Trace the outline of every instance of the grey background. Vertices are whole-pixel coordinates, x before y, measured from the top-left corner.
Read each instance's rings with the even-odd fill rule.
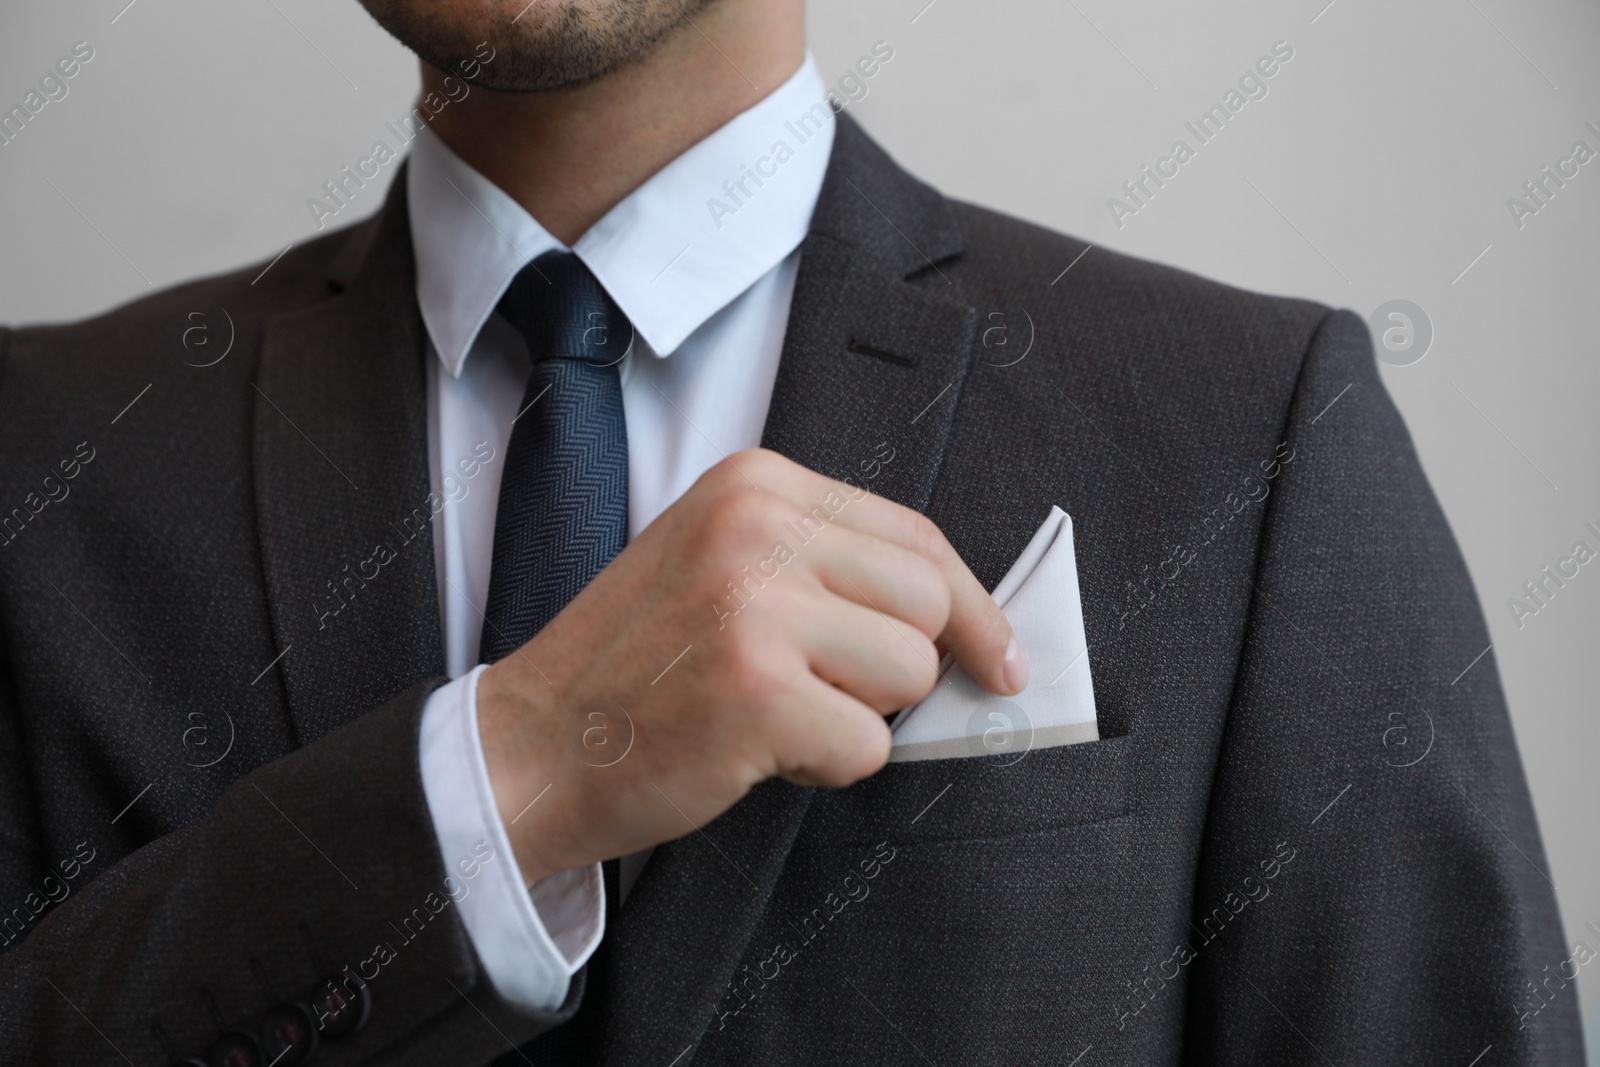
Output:
[[[1587,165],[1519,230],[1505,202],[1580,139],[1600,152],[1600,66],[1600,9],[1574,0],[1232,1],[1225,4],[1041,0],[811,0],[810,43],[824,78],[835,84],[880,39],[896,51],[849,108],[904,165],[949,193],[1074,233],[1099,246],[1160,260],[1241,286],[1354,308],[1364,317],[1389,300],[1411,300],[1431,319],[1435,340],[1421,361],[1383,370],[1464,550],[1488,618],[1570,938],[1600,949],[1585,923],[1600,925],[1600,731],[1592,695],[1600,691],[1600,561],[1586,568],[1520,628],[1506,602],[1581,539],[1600,549],[1585,521],[1600,527],[1600,420],[1595,420],[1600,158]],[[418,83],[415,61],[349,0],[90,0],[69,5],[12,5],[0,19],[0,104],[9,109],[76,41],[89,40],[97,55],[0,155],[0,322],[18,323],[79,318],[190,277],[269,259],[317,232],[305,200],[385,133],[383,123],[407,110]],[[1119,229],[1105,203],[1146,163],[1154,165],[1195,120],[1280,40],[1296,53],[1254,100]],[[1600,963],[1579,973],[1591,1064],[1600,1064]],[[339,225],[378,206],[383,191],[371,183]]]

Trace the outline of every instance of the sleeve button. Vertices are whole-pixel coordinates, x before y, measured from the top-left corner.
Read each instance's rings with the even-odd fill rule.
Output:
[[[240,1032],[232,1032],[224,1034],[214,1042],[207,1054],[206,1061],[209,1067],[264,1067],[259,1048],[255,1038],[248,1034]]]
[[[366,1024],[371,1012],[371,994],[364,982],[352,989],[350,982],[331,977],[319,989],[311,1004],[316,1023],[323,1036],[335,1042],[355,1036]]]
[[[309,1009],[300,1003],[286,1002],[273,1007],[263,1018],[260,1028],[260,1044],[265,1062],[283,1067],[306,1062],[317,1051],[318,1035]]]

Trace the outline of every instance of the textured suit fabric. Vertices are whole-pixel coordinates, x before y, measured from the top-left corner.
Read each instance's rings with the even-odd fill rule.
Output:
[[[509,442],[496,513],[493,552],[480,655],[483,662],[496,662],[535,635],[620,552],[626,542],[628,517],[628,467],[627,438],[619,366],[631,335],[627,320],[585,265],[572,252],[550,252],[524,267],[498,305],[504,316],[524,335],[533,365]]]
[[[597,1064],[1006,1063],[1273,1064],[1469,1062],[1489,1045],[1495,1064],[1578,1064],[1581,1054],[1573,989],[1519,1021],[1523,985],[1568,956],[1492,653],[1462,560],[1377,374],[1365,328],[1352,314],[1226,288],[1076,241],[939,195],[901,171],[844,118],[802,260],[764,443],[931,515],[981,580],[994,585],[1054,503],[1071,513],[1102,741],[1035,752],[1009,769],[979,759],[896,764],[840,792],[765,783],[706,828],[659,847],[608,931],[592,1004]],[[258,268],[170,291],[83,324],[0,334],[0,508],[29,512],[0,550],[0,893],[19,903],[85,839],[98,850],[65,899],[0,954],[0,1062],[66,1062],[159,1061],[152,1016],[188,1051],[215,1035],[199,990],[210,989],[229,1025],[255,1018],[272,1000],[247,963],[253,955],[282,990],[301,989],[391,940],[368,1029],[318,1062],[482,1063],[556,1022],[497,1005],[448,906],[412,941],[392,929],[458,866],[432,844],[415,763],[416,709],[439,671],[421,388],[423,363],[402,200],[368,224],[291,251],[252,288]],[[180,342],[193,311],[220,325],[225,307],[236,331],[228,358],[202,369]],[[201,770],[182,741],[194,711],[234,724],[229,756]],[[96,454],[47,505],[43,478],[87,440]],[[304,921],[322,959],[292,933]]]

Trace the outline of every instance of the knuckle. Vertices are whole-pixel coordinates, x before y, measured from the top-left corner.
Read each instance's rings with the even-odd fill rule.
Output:
[[[743,482],[746,478],[758,481],[775,476],[780,466],[788,461],[774,452],[758,447],[741,450],[727,457],[717,464],[717,468],[725,468],[724,475]]]
[[[904,680],[904,691],[896,696],[902,697],[901,706],[920,699],[932,690],[938,680],[938,656],[933,642],[924,638],[912,638],[912,648],[907,648],[902,658],[901,672]]]
[[[925,633],[937,634],[943,631],[953,608],[953,594],[943,574],[934,563],[922,559],[918,571],[918,588],[925,599],[923,610],[927,613],[926,618],[917,620],[930,625],[923,627]]]
[[[700,545],[714,557],[742,554],[766,543],[769,533],[778,526],[778,499],[765,491],[752,488],[741,480],[713,496],[702,514],[702,528],[698,532]]]
[[[839,776],[838,787],[848,786],[871,776],[881,770],[888,760],[892,740],[890,731],[880,718],[867,728],[857,732],[855,742],[836,765],[836,772]]]
[[[700,480],[715,492],[741,486],[748,487],[747,472],[760,462],[752,454],[752,450],[745,450],[725,457],[705,471]]]
[[[930,561],[941,560],[952,551],[942,532],[934,522],[923,514],[913,511],[908,513],[907,524],[908,540],[914,551]]]
[[[924,637],[907,634],[905,642],[895,638],[892,645],[884,645],[877,656],[880,668],[866,694],[857,697],[883,714],[912,705],[927,695],[938,682],[938,656],[933,643]]]
[[[719,688],[739,703],[764,708],[770,703],[774,694],[780,691],[780,678],[776,660],[766,642],[754,636],[743,634],[733,634],[721,644],[716,657],[716,681]]]
[[[728,457],[728,459],[742,466],[753,464],[765,464],[771,460],[780,458],[776,452],[757,446],[739,450]]]

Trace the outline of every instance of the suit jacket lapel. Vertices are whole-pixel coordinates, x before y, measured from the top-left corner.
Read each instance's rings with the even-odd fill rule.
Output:
[[[763,444],[808,467],[856,484],[918,510],[926,510],[937,480],[974,343],[977,313],[947,298],[936,263],[960,252],[960,233],[946,200],[899,169],[851,120],[841,115],[829,168],[803,252]],[[713,823],[657,849],[607,935],[601,987],[608,990],[594,1034],[601,1063],[674,1062],[711,1024],[772,892],[806,812],[813,791],[770,780]]]
[[[330,269],[330,298],[272,319],[266,327],[255,390],[254,475],[259,530],[273,623],[282,658],[277,664],[299,742],[306,743],[350,721],[421,678],[441,671],[439,620],[432,541],[423,329],[415,298],[414,266],[402,168],[378,217],[356,227]]]

